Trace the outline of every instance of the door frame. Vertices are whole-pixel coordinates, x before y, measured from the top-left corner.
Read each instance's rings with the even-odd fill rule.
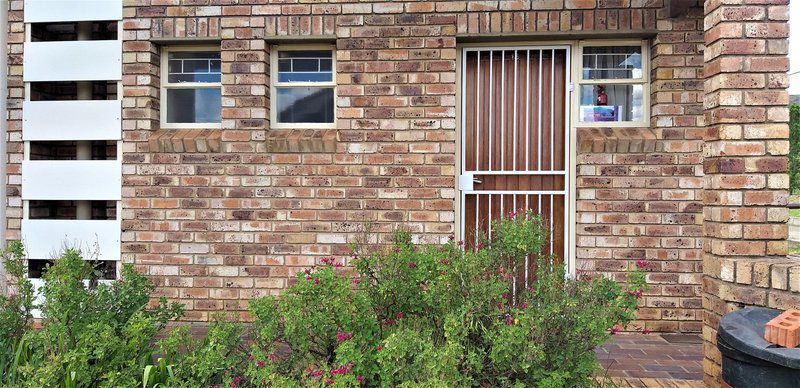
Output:
[[[507,44],[493,43],[484,43],[462,44],[458,45],[456,59],[456,151],[455,186],[455,222],[456,234],[462,241],[465,235],[464,224],[464,199],[467,191],[461,191],[460,178],[465,161],[465,144],[463,140],[466,118],[466,101],[463,97],[464,81],[463,77],[466,72],[466,63],[464,59],[467,52],[472,51],[493,49],[502,50],[550,50],[554,49],[566,50],[565,89],[565,136],[568,140],[565,145],[566,171],[565,189],[564,240],[565,251],[563,259],[567,267],[567,276],[574,276],[576,269],[576,246],[575,242],[576,208],[576,156],[574,152],[576,145],[576,131],[572,124],[573,98],[573,86],[572,69],[577,41],[542,41],[538,42],[515,42]],[[497,191],[496,194],[513,194],[515,191]],[[550,192],[541,191],[542,195]]]

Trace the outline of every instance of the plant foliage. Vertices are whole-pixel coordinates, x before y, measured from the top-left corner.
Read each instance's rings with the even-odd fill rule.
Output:
[[[642,261],[632,268],[624,285],[604,277],[569,278],[558,258],[542,253],[550,238],[537,215],[514,215],[493,224],[493,234],[468,249],[455,240],[443,245],[415,245],[409,233],[397,231],[391,248],[356,247],[348,267],[341,259],[323,258],[321,266],[298,273],[296,281],[280,298],[264,297],[250,301],[251,326],[218,315],[201,338],[191,335],[188,326],[178,326],[156,342],[156,333],[183,310],[162,300],[154,309],[144,310],[154,286],[130,267],[124,267],[122,280],[109,284],[92,282],[93,268],[74,251],[68,251],[47,271],[41,292],[42,329],[32,330],[33,288],[24,278],[22,246],[13,244],[5,256],[8,271],[17,278],[17,293],[3,299],[1,314],[3,384],[18,386],[94,386],[187,387],[210,386],[240,387],[261,386],[311,387],[400,386],[584,386],[596,384],[592,379],[599,369],[593,350],[632,319],[645,286]],[[530,273],[526,282],[524,275],[526,262]]]

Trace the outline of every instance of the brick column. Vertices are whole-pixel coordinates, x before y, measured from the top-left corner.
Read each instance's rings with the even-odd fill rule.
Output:
[[[783,308],[797,301],[798,293],[793,293],[789,282],[793,267],[797,270],[798,263],[787,258],[787,220],[789,127],[788,96],[786,91],[788,63],[788,0],[766,0],[755,2],[747,0],[705,0],[705,87],[706,131],[704,149],[705,190],[704,195],[703,293],[705,354],[705,382],[712,387],[720,384],[720,354],[716,347],[716,335],[720,317],[728,312],[748,305],[769,306]]]

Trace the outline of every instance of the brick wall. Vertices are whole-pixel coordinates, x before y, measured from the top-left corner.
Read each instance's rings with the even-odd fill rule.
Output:
[[[705,101],[707,130],[705,134],[704,159],[705,185],[704,197],[703,292],[706,384],[719,387],[721,356],[716,346],[716,332],[721,315],[748,305],[767,306],[783,309],[800,306],[800,262],[796,257],[787,259],[788,179],[789,126],[788,95],[788,0],[769,0],[756,2],[708,0],[705,4]]]
[[[642,35],[652,38],[652,126],[625,130],[583,129],[578,134],[578,268],[618,276],[642,257],[656,263],[648,278],[652,285],[634,329],[700,331],[700,215],[702,110],[702,8],[695,7],[676,18],[670,18],[662,0],[606,0],[323,2],[203,0],[124,0],[123,261],[135,264],[158,284],[158,295],[186,303],[190,320],[207,320],[213,311],[243,309],[250,298],[282,290],[296,273],[326,255],[344,255],[368,222],[381,241],[387,241],[392,230],[403,224],[425,241],[442,241],[455,231],[457,39],[567,39]],[[338,47],[337,131],[281,131],[269,129],[269,42],[298,39],[327,39]],[[178,131],[159,128],[159,46],[167,41],[220,39],[223,65],[223,129]],[[19,161],[23,158],[20,131],[21,83],[22,1],[12,1],[9,80],[9,239],[19,238]]]

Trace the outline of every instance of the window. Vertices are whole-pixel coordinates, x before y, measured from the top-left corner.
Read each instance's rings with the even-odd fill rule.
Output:
[[[185,46],[181,47],[166,47],[162,53],[161,126],[165,128],[212,128],[219,127],[221,123],[221,71],[220,50],[215,47],[206,47]]]
[[[600,123],[604,126],[629,126],[648,125],[648,105],[649,90],[647,58],[650,58],[644,41],[621,43],[585,42],[580,45],[579,58],[580,69],[577,74],[579,107],[577,123],[581,125]]]
[[[272,53],[271,126],[277,128],[335,128],[335,54],[331,46],[297,46],[291,47],[275,46]]]

